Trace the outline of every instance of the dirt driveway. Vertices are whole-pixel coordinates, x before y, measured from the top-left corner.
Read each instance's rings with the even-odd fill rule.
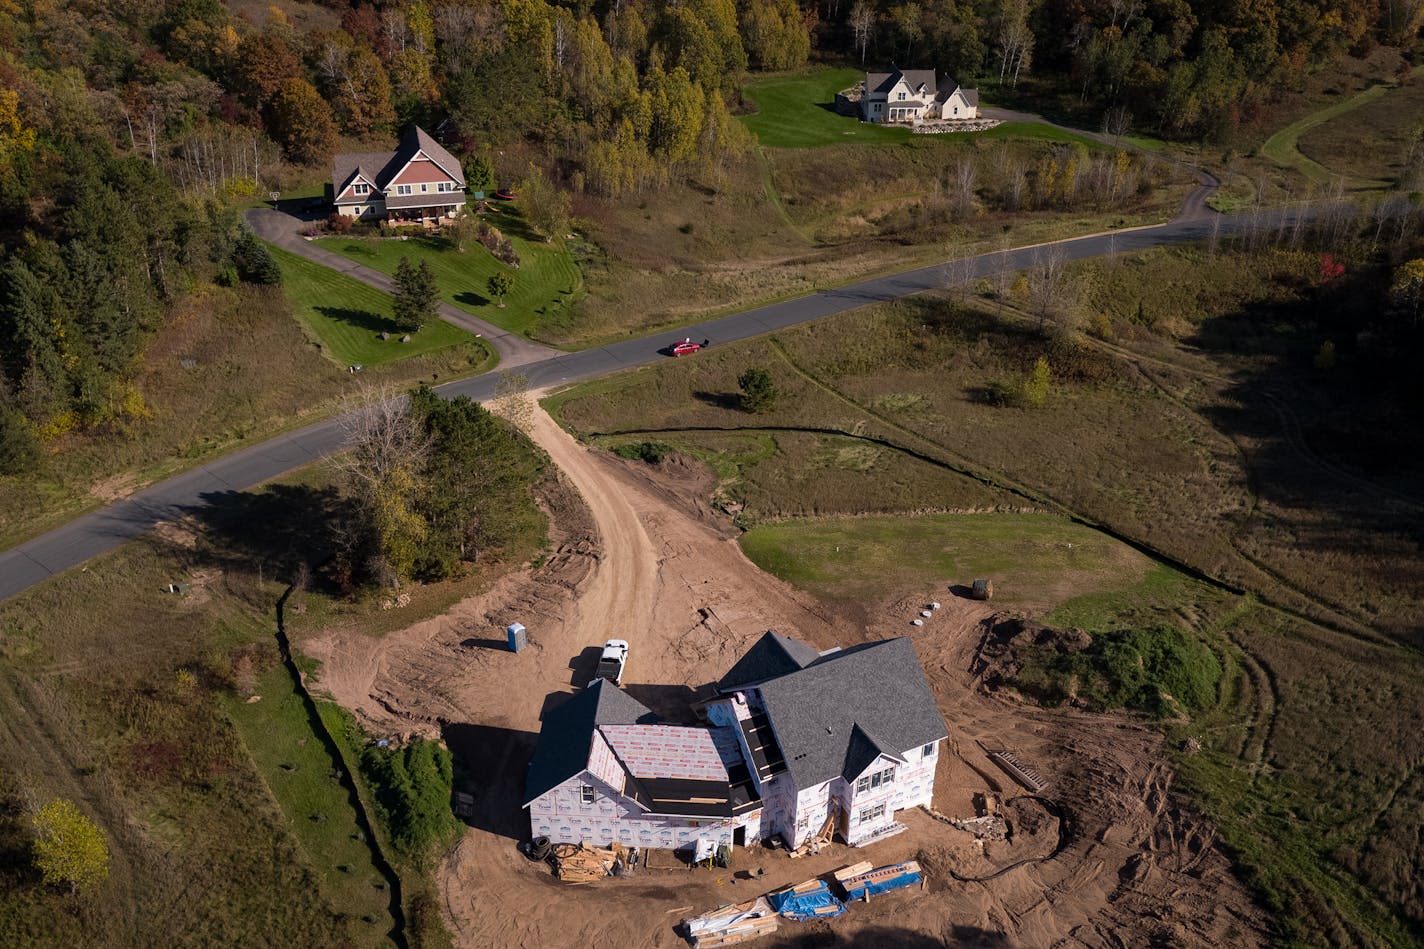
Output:
[[[319,685],[379,732],[442,735],[471,779],[479,802],[471,827],[447,855],[438,876],[447,920],[460,946],[685,946],[672,929],[680,918],[860,859],[885,862],[917,855],[931,872],[930,887],[860,906],[834,923],[788,924],[767,946],[822,932],[815,945],[1049,945],[1062,940],[1089,945],[1132,945],[1163,938],[1177,945],[1264,945],[1265,922],[1213,844],[1212,831],[1176,805],[1158,734],[1119,718],[1033,709],[982,691],[972,670],[991,610],[926,589],[868,610],[835,611],[760,571],[743,555],[727,520],[708,507],[713,479],[699,464],[677,457],[651,467],[580,446],[539,408],[527,413],[527,429],[562,472],[565,490],[550,498],[556,553],[538,569],[510,575],[440,617],[380,639],[334,629],[301,645],[322,663]],[[730,871],[653,870],[591,886],[566,887],[517,851],[529,825],[520,806],[524,774],[545,706],[588,681],[600,642],[616,635],[632,644],[625,690],[665,716],[684,719],[696,688],[717,678],[768,627],[825,647],[899,635],[911,635],[951,730],[950,754],[942,755],[936,786],[936,810],[969,817],[975,791],[1021,794],[990,761],[979,744],[1010,746],[1046,777],[1065,821],[1020,802],[1016,838],[981,848],[971,837],[916,812],[907,818],[908,831],[858,852],[839,846],[802,862],[763,849],[740,851]],[[503,626],[516,619],[529,627],[531,647],[516,655],[503,649]],[[946,605],[920,629],[908,624],[923,599],[934,596]],[[1028,860],[986,883],[961,881],[983,876]],[[767,873],[754,883],[737,875],[756,866]]]

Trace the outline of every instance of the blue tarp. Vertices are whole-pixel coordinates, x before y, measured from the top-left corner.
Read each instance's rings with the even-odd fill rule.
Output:
[[[769,900],[782,917],[792,920],[800,921],[809,919],[832,918],[841,915],[845,912],[845,905],[833,895],[824,881],[818,881],[819,887],[808,892],[795,893],[790,889],[770,893]]]
[[[847,901],[862,899],[868,894],[875,895],[920,883],[922,878],[920,873],[915,871],[909,871],[881,881],[844,886]]]

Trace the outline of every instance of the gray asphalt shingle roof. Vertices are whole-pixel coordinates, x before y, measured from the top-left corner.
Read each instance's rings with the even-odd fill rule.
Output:
[[[796,787],[801,790],[840,776],[853,780],[882,752],[893,755],[948,737],[947,729],[910,641],[904,637],[851,647],[822,657],[807,667],[761,683],[758,689]]]
[[[895,70],[884,73],[866,73],[866,92],[889,92],[901,78],[905,79],[911,90],[917,90],[919,86],[924,85],[928,93],[933,94],[936,90],[936,71],[932,69],[923,70]]]
[[[805,643],[779,634],[768,630],[717,684],[718,691],[730,692],[761,681],[796,671],[816,661],[820,656],[817,650]]]
[[[587,688],[546,713],[537,746],[528,770],[524,799],[525,805],[583,771],[588,766],[595,727],[606,724],[651,724],[658,719],[653,712],[604,679],[597,679]]]

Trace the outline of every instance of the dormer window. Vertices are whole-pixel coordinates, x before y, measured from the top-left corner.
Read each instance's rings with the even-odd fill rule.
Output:
[[[365,183],[358,183],[354,185],[354,193],[357,195],[367,195],[369,192],[369,185]]]
[[[907,92],[900,92],[896,94],[898,100],[905,100],[907,97]]]

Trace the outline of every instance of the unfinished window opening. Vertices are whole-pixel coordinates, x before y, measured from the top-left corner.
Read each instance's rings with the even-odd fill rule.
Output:
[[[872,821],[882,818],[886,812],[886,805],[882,803],[862,809],[859,814],[858,819],[859,824]]]
[[[595,787],[588,785],[581,785],[580,789],[581,795],[581,800],[583,804],[588,805],[595,803]]]
[[[922,750],[922,756],[925,758],[929,758],[935,755],[935,743],[931,743],[924,746]]]

